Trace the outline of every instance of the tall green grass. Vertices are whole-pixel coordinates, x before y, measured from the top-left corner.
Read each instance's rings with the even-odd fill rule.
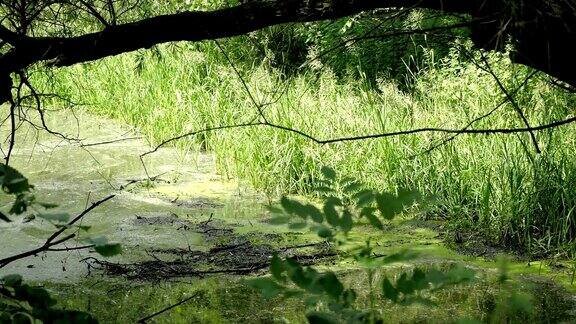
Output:
[[[456,51],[443,60],[434,60],[431,52],[424,67],[412,76],[411,93],[404,92],[392,81],[381,79],[369,86],[362,80],[338,77],[328,69],[303,71],[288,78],[266,64],[237,59],[250,53],[241,49],[242,38],[221,43],[238,67],[241,79],[214,43],[176,44],[58,70],[49,78],[41,74],[36,74],[35,83],[45,91],[59,92],[84,103],[90,112],[120,120],[135,126],[154,144],[184,133],[209,127],[249,122],[257,117],[257,111],[244,87],[245,82],[255,100],[266,104],[265,113],[270,122],[299,130],[321,139],[389,132],[425,127],[460,128],[492,109],[505,98],[492,76],[470,62],[461,60]],[[538,132],[536,136],[544,153],[537,155],[528,134],[500,135],[460,135],[447,143],[427,152],[447,137],[443,134],[428,133],[319,145],[297,134],[265,127],[240,128],[206,133],[180,141],[175,145],[192,150],[206,149],[217,154],[219,171],[225,176],[237,177],[273,197],[288,192],[306,193],[317,178],[321,165],[330,165],[344,175],[358,178],[383,190],[407,187],[419,190],[433,201],[424,213],[426,217],[438,217],[450,220],[452,224],[478,230],[493,241],[519,247],[537,255],[559,250],[572,251],[576,236],[574,209],[576,205],[576,162],[573,157],[576,147],[575,126],[569,125],[557,129]],[[574,113],[575,95],[562,92],[549,84],[545,76],[536,75],[514,96],[533,126],[564,118]],[[510,91],[521,85],[530,72],[525,68],[513,65],[502,55],[490,54],[491,67]],[[473,128],[503,128],[524,126],[511,105],[507,103],[490,116],[475,123]]]

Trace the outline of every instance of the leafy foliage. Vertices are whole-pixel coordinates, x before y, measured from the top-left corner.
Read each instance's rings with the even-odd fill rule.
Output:
[[[474,280],[474,272],[471,270],[462,266],[456,266],[448,271],[443,272],[436,269],[424,270],[417,268],[413,270],[412,274],[402,273],[397,280],[393,283],[386,277],[382,282],[382,291],[383,297],[396,303],[409,304],[416,302],[426,303],[433,305],[433,301],[422,294],[427,291],[433,291],[450,286],[468,282]]]
[[[34,187],[24,175],[12,167],[4,164],[0,164],[0,184],[4,193],[15,196],[14,201],[8,213],[11,214],[20,215],[32,209],[29,219],[33,219],[37,217],[41,218],[51,223],[60,229],[62,228],[69,229],[73,228],[85,232],[89,230],[89,226],[68,223],[71,216],[67,213],[48,212],[49,209],[57,208],[57,205],[48,203],[38,202],[32,192]],[[87,238],[87,242],[93,245],[96,252],[105,257],[113,256],[121,253],[121,248],[120,244],[114,243],[109,243],[105,237]],[[12,221],[7,215],[0,211],[0,220],[8,222]]]
[[[435,269],[415,269],[410,273],[402,273],[395,281],[385,277],[380,281],[381,292],[377,293],[373,284],[375,271],[388,264],[413,260],[418,255],[410,251],[401,251],[394,254],[383,256],[375,254],[369,240],[360,246],[355,246],[349,235],[362,220],[378,230],[384,230],[384,224],[417,202],[418,194],[408,190],[399,190],[395,193],[381,192],[367,188],[364,184],[349,178],[340,179],[333,169],[324,166],[321,171],[323,176],[316,189],[323,196],[321,207],[285,197],[280,200],[280,208],[270,208],[275,215],[271,221],[275,224],[284,224],[293,229],[308,228],[322,238],[340,248],[341,255],[354,260],[366,271],[368,279],[368,288],[371,300],[371,308],[367,310],[357,304],[358,292],[354,289],[346,286],[334,271],[319,271],[311,266],[303,266],[296,260],[290,258],[282,259],[276,255],[271,259],[270,270],[271,276],[251,280],[250,284],[261,291],[264,297],[269,298],[278,296],[303,298],[308,307],[316,311],[307,313],[307,318],[310,323],[337,323],[343,320],[349,323],[378,323],[383,321],[383,314],[373,306],[376,298],[404,305],[417,302],[428,305],[435,305],[429,295],[439,289],[468,282],[474,279],[474,271],[462,266],[455,266],[445,272]],[[352,245],[351,252],[345,252],[342,247]]]
[[[14,274],[0,278],[0,324],[7,323],[34,323],[39,321],[46,323],[98,323],[90,314],[78,311],[54,309],[56,302],[45,289],[24,284],[21,275]],[[39,217],[53,224],[57,229],[53,235],[38,249],[32,250],[32,254],[22,254],[11,257],[0,259],[0,268],[11,262],[35,253],[48,251],[50,247],[60,244],[77,235],[71,234],[63,238],[58,238],[61,234],[71,230],[87,232],[91,227],[74,224],[76,219],[70,220],[70,215],[66,213],[55,213],[47,212],[48,209],[56,208],[56,205],[36,201],[32,191],[33,187],[29,182],[27,178],[14,168],[1,163],[0,168],[0,184],[4,193],[15,196],[14,202],[8,212],[11,215],[19,215],[31,210],[30,220]],[[87,238],[87,240],[99,255],[107,257],[121,253],[121,245],[116,243],[109,243],[105,237]],[[7,215],[0,211],[0,219],[7,222],[12,221]]]
[[[312,230],[316,232],[319,237],[334,241],[338,232],[345,237],[353,229],[355,217],[366,220],[374,227],[381,230],[385,227],[383,222],[391,220],[406,208],[414,204],[418,197],[418,193],[405,189],[401,189],[396,193],[378,192],[371,189],[367,189],[365,185],[353,179],[347,178],[339,179],[333,169],[324,166],[321,170],[323,177],[313,190],[321,194],[323,201],[321,207],[308,203],[302,203],[297,200],[286,197],[281,198],[280,203],[281,209],[273,208],[269,209],[276,215],[271,219],[271,224],[287,224],[292,229],[301,229],[307,226]]]
[[[89,314],[84,312],[69,310],[61,310],[55,308],[56,302],[45,288],[31,286],[24,283],[20,275],[9,275],[0,279],[0,323],[34,323],[40,321],[44,323],[82,323],[90,324],[98,322]]]
[[[8,214],[18,215],[23,214],[32,209],[35,211],[33,217],[37,216],[54,223],[61,224],[67,222],[70,216],[65,213],[50,213],[46,211],[57,207],[57,205],[37,201],[33,193],[34,186],[30,184],[29,180],[20,172],[14,168],[4,164],[0,164],[0,185],[3,193],[14,196],[14,200],[11,206],[8,210]],[[0,220],[7,222],[11,221],[8,215],[0,210]]]
[[[14,195],[15,199],[9,211],[10,214],[22,214],[27,210],[29,206],[33,204],[35,199],[31,192],[33,187],[21,173],[15,169],[5,164],[0,164],[0,185],[4,194]],[[0,220],[11,222],[10,218],[0,210]]]

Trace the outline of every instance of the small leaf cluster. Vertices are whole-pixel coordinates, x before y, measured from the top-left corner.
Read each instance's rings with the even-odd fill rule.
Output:
[[[263,297],[270,298],[282,294],[287,297],[310,295],[306,300],[307,304],[311,306],[315,306],[319,303],[322,296],[328,297],[331,307],[349,307],[356,298],[356,294],[354,290],[345,288],[344,286],[333,272],[320,272],[312,267],[305,267],[301,265],[295,260],[291,258],[283,259],[274,254],[271,261],[270,270],[272,278],[260,278],[256,279],[251,282],[253,286],[262,289]],[[289,288],[288,284],[294,284],[298,289]]]
[[[51,222],[58,223],[64,223],[69,220],[69,215],[64,213],[48,213],[47,210],[57,207],[57,205],[48,203],[38,202],[32,191],[34,187],[24,175],[12,167],[4,164],[0,164],[0,185],[3,193],[14,196],[14,200],[11,206],[8,210],[8,214],[13,215],[20,215],[26,212],[31,208],[35,209],[35,213],[31,218],[37,216],[45,219]],[[4,212],[0,211],[0,220],[7,222],[12,221]]]
[[[16,196],[8,213],[11,215],[20,215],[32,209],[32,213],[28,216],[28,221],[37,217],[45,220],[51,223],[59,229],[69,229],[73,228],[85,232],[89,230],[91,226],[69,224],[70,213],[49,212],[49,210],[58,207],[58,205],[46,203],[36,201],[32,191],[34,187],[24,175],[13,167],[4,164],[0,164],[0,186],[5,194]],[[88,238],[84,240],[93,246],[96,252],[105,257],[116,255],[122,252],[120,244],[113,243],[109,243],[105,237],[98,237],[94,238]],[[0,220],[10,223],[11,219],[0,210]]]
[[[324,178],[319,180],[319,185],[313,190],[321,195],[323,202],[322,206],[318,207],[311,203],[303,203],[287,197],[282,197],[280,203],[281,209],[273,207],[269,209],[275,215],[269,223],[277,225],[287,224],[290,229],[300,230],[308,227],[320,237],[329,240],[334,240],[337,234],[341,233],[345,236],[352,230],[355,223],[355,217],[367,220],[370,225],[380,230],[384,229],[384,222],[389,221],[402,212],[408,207],[414,204],[418,197],[418,193],[410,190],[400,189],[397,193],[379,192],[369,188],[362,183],[352,178],[339,178],[334,170],[328,167],[323,167],[321,171]]]
[[[35,323],[39,322],[50,323],[75,323],[88,324],[97,323],[97,320],[87,313],[79,311],[54,309],[56,302],[50,295],[46,289],[39,287],[34,287],[24,283],[20,275],[9,275],[0,279],[0,324],[17,323]]]
[[[9,214],[21,214],[25,212],[30,205],[32,205],[35,199],[31,192],[33,186],[29,183],[28,179],[15,169],[5,164],[0,164],[0,184],[2,191],[6,194],[15,196],[15,200],[9,210]],[[10,222],[10,218],[4,213],[0,211],[0,219],[6,222]]]
[[[430,293],[442,288],[471,281],[474,277],[474,272],[458,265],[447,271],[414,269],[411,274],[403,273],[394,281],[385,277],[380,284],[380,291],[376,291],[373,284],[375,270],[385,265],[412,260],[417,257],[417,253],[407,250],[387,255],[376,255],[368,238],[362,246],[355,246],[347,251],[341,251],[340,255],[352,258],[365,269],[368,279],[368,288],[371,300],[371,309],[358,307],[357,298],[358,294],[353,288],[347,288],[334,271],[319,271],[311,266],[302,266],[297,260],[289,258],[283,259],[276,255],[271,259],[270,270],[271,276],[251,280],[249,284],[262,292],[263,297],[269,298],[281,296],[285,298],[294,297],[302,298],[308,306],[315,310],[306,314],[309,323],[379,323],[383,322],[381,311],[374,308],[377,299],[403,305],[417,302],[433,306]],[[323,176],[316,191],[322,199],[320,207],[312,203],[303,203],[297,200],[283,197],[280,202],[280,208],[270,208],[274,215],[270,223],[279,225],[283,224],[292,229],[303,229],[307,227],[321,238],[334,243],[340,248],[355,242],[348,235],[359,222],[367,223],[377,230],[385,230],[384,224],[414,204],[419,194],[409,190],[399,190],[395,193],[381,192],[372,189],[360,182],[350,178],[340,178],[333,169],[325,167],[321,169]]]
[[[465,267],[458,265],[447,271],[442,271],[433,268],[426,270],[415,268],[410,275],[404,271],[393,283],[389,278],[384,278],[382,282],[382,296],[392,302],[406,305],[418,302],[423,304],[434,305],[434,302],[425,295],[427,293],[451,286],[469,282],[473,280],[475,276],[474,271]]]

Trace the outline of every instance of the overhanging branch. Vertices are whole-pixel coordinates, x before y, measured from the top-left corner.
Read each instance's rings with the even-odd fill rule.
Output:
[[[576,10],[562,1],[551,1],[556,7],[544,1],[537,1],[524,7],[519,13],[515,13],[508,0],[306,0],[271,0],[267,1],[251,1],[242,5],[210,11],[191,11],[158,16],[120,25],[107,25],[101,31],[73,37],[29,37],[20,35],[0,25],[0,40],[12,46],[9,51],[0,56],[0,104],[8,101],[8,74],[22,70],[35,63],[45,62],[52,66],[66,66],[95,60],[168,42],[213,40],[241,35],[267,27],[287,23],[297,23],[336,19],[375,9],[410,8],[432,9],[447,13],[465,14],[471,17],[472,39],[477,46],[489,49],[499,48],[500,40],[510,35],[517,45],[513,55],[513,60],[543,71],[571,85],[576,86],[576,71],[570,51],[566,50],[565,44],[576,42]]]

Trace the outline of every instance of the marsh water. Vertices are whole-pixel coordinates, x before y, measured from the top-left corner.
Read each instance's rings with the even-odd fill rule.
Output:
[[[140,155],[153,149],[137,132],[116,122],[81,113],[77,116],[64,112],[54,112],[47,124],[59,132],[82,141],[69,141],[23,124],[17,134],[17,143],[11,164],[29,178],[35,187],[35,195],[39,201],[57,204],[57,211],[77,215],[93,202],[113,194],[114,198],[90,212],[81,222],[91,230],[80,235],[77,241],[65,243],[69,248],[85,244],[90,238],[102,236],[122,244],[123,254],[110,258],[103,258],[89,249],[46,253],[15,262],[0,270],[0,275],[19,272],[27,280],[49,288],[63,307],[90,311],[103,322],[132,322],[189,297],[188,302],[154,319],[160,322],[233,322],[303,322],[305,308],[301,302],[277,299],[265,300],[243,282],[246,278],[264,274],[273,253],[299,258],[302,262],[336,270],[352,284],[359,286],[364,278],[358,266],[351,262],[337,259],[334,252],[315,236],[303,231],[290,230],[270,224],[266,206],[270,201],[238,181],[217,174],[215,156],[204,152],[186,153],[174,148],[162,148],[141,160]],[[407,248],[421,252],[420,264],[444,264],[458,262],[478,270],[481,280],[476,284],[441,293],[438,306],[432,309],[418,306],[403,307],[387,305],[390,322],[450,322],[469,314],[481,319],[487,311],[486,301],[499,294],[492,278],[498,273],[500,250],[471,240],[458,248],[446,243],[446,230],[441,222],[421,221],[407,216],[388,225],[383,233],[366,232],[376,241],[377,252],[385,254]],[[549,322],[572,322],[575,314],[572,264],[564,260],[530,260],[515,256],[508,266],[519,287],[532,293],[542,320]],[[20,217],[11,223],[0,223],[3,243],[0,247],[0,258],[39,246],[55,230],[54,226],[45,220]],[[382,270],[389,275],[413,265],[401,264]],[[9,197],[2,197],[3,204]]]

